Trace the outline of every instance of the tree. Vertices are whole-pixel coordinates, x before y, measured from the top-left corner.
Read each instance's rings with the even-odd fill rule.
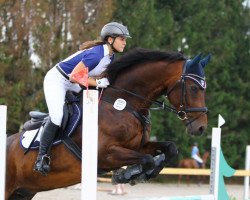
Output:
[[[212,61],[206,69],[206,74],[208,86],[207,91],[207,105],[209,108],[209,127],[205,136],[198,138],[190,138],[183,134],[184,129],[179,127],[179,122],[176,121],[174,116],[156,113],[152,115],[153,127],[152,133],[160,139],[172,138],[183,149],[182,154],[187,156],[190,150],[189,147],[195,139],[202,146],[209,147],[208,143],[211,131],[211,127],[217,126],[217,117],[219,113],[225,118],[227,123],[224,125],[222,133],[222,147],[226,156],[230,164],[237,168],[243,167],[244,161],[242,160],[246,145],[250,142],[249,133],[249,123],[247,123],[249,116],[249,83],[249,68],[250,64],[249,55],[249,26],[247,26],[249,19],[249,7],[244,7],[241,1],[220,1],[192,0],[187,2],[183,0],[178,2],[173,0],[149,0],[144,2],[138,1],[129,2],[127,1],[116,1],[117,7],[114,18],[123,22],[127,25],[133,37],[131,43],[128,42],[130,48],[137,46],[152,48],[158,48],[164,50],[179,50],[189,57],[194,57],[197,53],[212,54]]]
[[[28,117],[28,112],[35,109],[43,111],[47,111],[43,93],[43,78],[46,72],[59,61],[77,50],[80,43],[86,40],[95,39],[103,24],[107,23],[113,11],[113,5],[111,0],[106,1],[94,0],[96,1],[82,0],[71,1],[65,0],[49,0],[45,1],[29,0],[31,1],[21,0],[19,1],[11,0],[9,1],[0,1],[0,41],[1,45],[0,54],[3,55],[1,59],[0,97],[0,101],[8,106],[8,133],[15,133]]]
[[[181,51],[188,57],[194,57],[197,53],[212,54],[212,60],[206,70],[207,86],[207,100],[209,123],[205,136],[195,138],[185,135],[185,128],[181,126],[175,115],[152,111],[152,121],[153,127],[152,134],[161,140],[174,140],[180,148],[180,156],[188,156],[191,144],[196,140],[203,147],[209,147],[211,127],[217,126],[217,117],[220,112],[227,122],[222,128],[222,147],[230,165],[236,168],[243,167],[244,163],[243,159],[245,155],[245,146],[250,143],[250,126],[248,122],[250,115],[249,89],[250,69],[249,71],[250,61],[249,57],[250,51],[250,36],[249,32],[250,8],[243,5],[244,1],[192,0],[188,1],[182,0],[178,1],[170,0],[149,0],[143,1],[109,0],[105,1],[97,0],[80,0],[72,1],[64,0],[28,1],[22,0],[18,1],[11,0],[7,1],[0,1],[0,75],[0,103],[8,104],[8,132],[16,132],[20,126],[28,116],[29,110],[36,109],[46,112],[46,107],[43,95],[42,84],[45,73],[59,61],[77,50],[80,43],[84,41],[96,38],[103,24],[112,21],[121,22],[128,26],[132,39],[127,40],[127,50],[138,46],[169,51]]]

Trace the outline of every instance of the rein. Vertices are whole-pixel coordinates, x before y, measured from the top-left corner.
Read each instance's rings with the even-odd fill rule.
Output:
[[[122,91],[138,98],[148,102],[154,105],[160,106],[156,108],[150,108],[150,110],[163,110],[175,113],[176,114],[178,114],[178,111],[174,108],[170,106],[169,106],[163,102],[159,101],[153,101],[149,100],[146,98],[133,92],[120,88],[114,87],[115,86],[110,86],[108,87],[118,91]]]

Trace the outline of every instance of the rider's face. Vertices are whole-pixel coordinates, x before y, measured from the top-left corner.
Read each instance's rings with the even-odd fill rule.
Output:
[[[124,37],[119,36],[114,39],[113,47],[119,52],[123,52],[126,45],[126,38]]]

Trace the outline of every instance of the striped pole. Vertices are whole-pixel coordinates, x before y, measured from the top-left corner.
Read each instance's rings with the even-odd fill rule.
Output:
[[[5,198],[5,181],[6,163],[6,131],[7,113],[7,106],[3,105],[0,105],[0,154],[1,158],[0,175],[1,180],[0,181],[0,200],[4,200]]]
[[[211,170],[210,179],[210,194],[212,194],[213,195],[215,200],[218,200],[219,192],[219,185],[220,167],[220,161],[221,145],[220,147],[221,141],[221,128],[220,128],[225,122],[225,121],[221,115],[219,113],[218,120],[218,128],[215,128],[215,126],[212,130],[212,135],[211,154],[211,162],[210,166]]]
[[[218,200],[218,196],[219,178],[219,173],[220,155],[220,150],[221,132],[221,128],[213,128],[212,131],[212,136],[211,155],[211,162],[210,166],[211,170],[210,179],[210,194],[212,194],[213,195],[215,200]]]
[[[244,181],[244,200],[248,200],[250,199],[249,196],[249,176],[245,176]],[[245,170],[248,170],[249,172],[250,168],[250,146],[249,144],[246,148],[246,155],[245,166]]]
[[[97,174],[98,140],[98,90],[85,90],[83,93],[83,97],[82,132],[82,174],[81,179],[82,185],[81,196],[81,200],[96,200],[97,186]]]

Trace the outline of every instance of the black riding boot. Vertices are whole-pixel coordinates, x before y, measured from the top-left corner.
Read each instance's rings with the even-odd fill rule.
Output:
[[[43,132],[41,136],[40,143],[39,151],[36,163],[35,162],[34,170],[37,171],[38,171],[44,175],[46,175],[49,173],[50,169],[50,160],[49,151],[57,132],[59,128],[60,127],[56,125],[49,119],[45,124]]]

